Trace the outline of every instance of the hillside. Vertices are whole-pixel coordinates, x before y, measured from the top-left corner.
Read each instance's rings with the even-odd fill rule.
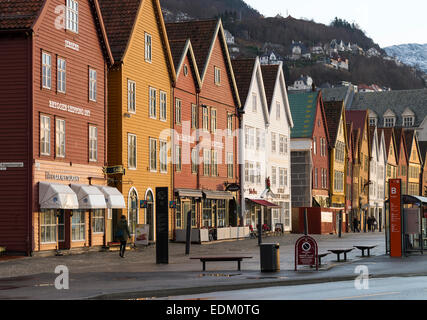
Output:
[[[177,21],[191,19],[201,19],[221,17],[225,28],[233,34],[239,53],[232,53],[236,57],[249,57],[260,56],[266,52],[266,48],[271,49],[285,59],[287,78],[287,85],[291,84],[302,74],[311,75],[316,84],[320,85],[326,82],[333,84],[341,80],[350,81],[356,84],[364,83],[369,84],[375,84],[396,90],[424,88],[425,83],[420,74],[409,67],[397,65],[394,61],[388,61],[378,57],[344,54],[344,58],[349,58],[348,70],[333,70],[324,66],[323,60],[329,60],[326,56],[308,60],[303,60],[296,62],[285,58],[290,55],[293,41],[302,43],[308,48],[319,44],[329,45],[333,38],[346,44],[356,44],[365,52],[371,48],[375,48],[383,57],[387,54],[355,24],[348,24],[344,20],[336,19],[334,24],[326,25],[307,20],[297,19],[290,17],[285,18],[280,16],[267,18],[241,0],[160,0],[163,8],[166,21]]]
[[[427,44],[404,44],[402,45],[398,45],[384,48],[388,55],[397,58],[404,63],[411,66],[416,67],[423,71],[427,74]]]

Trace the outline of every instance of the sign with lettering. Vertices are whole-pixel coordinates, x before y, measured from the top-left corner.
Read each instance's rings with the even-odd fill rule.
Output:
[[[402,257],[402,219],[401,187],[401,179],[390,179],[389,182],[390,208],[389,212],[390,216],[390,257]]]
[[[76,51],[79,51],[79,45],[68,40],[65,40],[65,48],[69,48]]]
[[[318,247],[317,243],[315,239],[306,235],[301,237],[296,241],[295,248],[295,271],[297,271],[297,265],[309,265],[311,266],[316,265],[316,270],[318,270]]]
[[[0,162],[0,171],[4,171],[8,168],[20,168],[24,167],[24,163],[22,162]]]
[[[62,103],[57,102],[50,100],[49,102],[49,106],[50,108],[64,111],[75,114],[82,115],[88,117],[90,117],[91,113],[90,110],[77,107]]]
[[[122,165],[119,165],[117,166],[104,167],[103,169],[104,173],[108,175],[119,174],[123,174],[125,173],[125,169],[124,168]]]
[[[68,181],[73,182],[77,182],[79,181],[79,177],[77,176],[68,175],[60,174],[53,174],[49,172],[45,172],[45,179],[48,180]]]

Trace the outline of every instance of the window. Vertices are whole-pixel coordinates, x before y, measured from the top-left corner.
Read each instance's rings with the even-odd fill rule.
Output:
[[[343,192],[344,190],[344,174],[343,172],[335,171],[334,174],[334,190],[338,192]]]
[[[205,176],[209,176],[210,174],[210,158],[211,154],[210,150],[206,149],[204,149],[203,159],[204,163],[204,174]]]
[[[247,161],[245,161],[245,182],[249,182],[249,162]]]
[[[255,182],[254,165],[252,162],[249,162],[249,180],[253,185]]]
[[[191,106],[192,113],[191,114],[191,125],[193,129],[197,129],[198,127],[198,114],[197,105],[193,104]]]
[[[315,137],[313,137],[313,154],[316,155],[317,153],[317,138]]]
[[[145,61],[150,62],[152,61],[152,38],[150,34],[146,33],[145,34]]]
[[[150,87],[149,90],[149,117],[155,119],[156,119],[156,96],[157,90],[153,88]]]
[[[406,116],[408,117],[403,117],[403,126],[406,127],[412,127],[414,124],[414,117],[410,116]]]
[[[157,140],[152,138],[150,138],[149,141],[149,161],[150,171],[156,172],[157,170]]]
[[[234,160],[233,153],[227,153],[227,177],[229,178],[233,178],[234,176],[233,169],[234,171]]]
[[[50,117],[41,115],[40,120],[40,151],[41,155],[50,155]]]
[[[212,158],[211,156],[212,162],[212,168],[211,170],[212,176],[218,176],[218,152],[216,150],[212,150]]]
[[[256,137],[255,136],[256,141],[256,150],[259,150],[261,146],[261,134],[260,129],[256,128],[256,133],[255,131]]]
[[[281,113],[280,108],[281,110],[281,106],[280,102],[276,102],[276,119],[279,120],[280,120]]]
[[[288,172],[287,168],[284,168],[284,186],[287,187],[288,185]]]
[[[216,85],[220,85],[221,83],[221,69],[217,68],[219,67],[214,67],[214,80]]]
[[[376,126],[377,124],[377,118],[373,117],[370,117],[369,120],[369,125],[372,126]]]
[[[89,69],[89,100],[92,101],[96,101],[97,97],[97,71],[93,69]]]
[[[78,33],[78,24],[79,20],[78,15],[78,2],[74,0],[67,0],[66,17],[66,29],[71,31],[75,33]]]
[[[175,216],[176,223],[176,227],[177,229],[181,229],[182,227],[182,209],[181,211],[182,204],[180,199],[177,199],[176,204],[176,218]]]
[[[42,55],[42,87],[46,89],[51,89],[51,67],[52,63],[51,59],[51,55],[47,53],[43,52]]]
[[[167,173],[168,157],[167,152],[168,150],[167,141],[163,141],[161,140],[159,141],[160,145],[160,172],[163,173]]]
[[[279,152],[280,154],[284,154],[285,152],[285,136],[281,135],[279,135]]]
[[[277,134],[273,133],[271,135],[271,151],[275,153],[276,151],[276,135]]]
[[[178,173],[179,172],[182,170],[182,147],[178,145],[176,146],[175,147],[175,169]]]
[[[128,112],[133,113],[137,112],[136,111],[136,84],[134,81],[130,80],[128,80]]]
[[[284,138],[284,154],[287,155],[288,153],[288,138],[286,135]]]
[[[182,101],[180,99],[176,99],[175,102],[175,123],[177,124],[181,124],[182,118],[181,120],[182,114]]]
[[[253,102],[252,109],[253,112],[257,112],[257,96],[256,94],[252,94],[252,98]]]
[[[261,163],[258,163],[257,161],[256,166],[256,182],[257,184],[261,184]]]
[[[384,120],[384,126],[387,127],[394,127],[395,123],[395,118],[393,117],[385,117]]]
[[[198,154],[198,150],[197,148],[193,148],[191,153],[192,165],[192,172],[193,174],[197,174],[198,170],[198,161],[199,163]]]
[[[57,91],[61,93],[65,93],[66,91],[66,60],[62,58],[58,58],[57,61]]]
[[[285,169],[283,168],[279,168],[279,186],[281,187],[285,186]]]
[[[211,227],[212,225],[212,201],[214,200],[207,199],[203,199],[203,204],[202,202],[203,207],[202,224],[203,227]]]
[[[204,132],[209,130],[209,110],[207,106],[203,106],[202,108],[203,112],[202,124]]]
[[[56,234],[57,226],[56,219],[55,210],[43,210],[40,214],[40,225],[41,223],[40,232],[40,238],[41,243],[55,243],[56,241]]]
[[[137,139],[136,135],[132,134],[128,134],[128,168],[131,169],[136,169],[137,167]]]
[[[98,132],[97,127],[93,126],[89,126],[89,161],[96,161],[98,160],[97,155],[98,157],[98,144],[97,146]]]
[[[56,157],[65,157],[65,120],[60,119],[56,119]]]
[[[218,222],[217,226],[220,227],[224,227],[227,225],[225,224],[226,218],[226,200],[216,200],[217,204],[217,218]]]
[[[316,187],[317,189],[318,183],[318,168],[315,168],[314,173],[314,184],[313,182],[314,187]]]
[[[233,129],[233,115],[229,113],[227,115],[227,133],[230,137],[232,135]]]
[[[83,211],[77,210],[73,210],[72,223],[72,241],[84,241],[85,239],[85,212]]]
[[[211,131],[212,133],[216,133],[217,127],[217,113],[216,109],[211,109]]]
[[[273,166],[272,165],[271,174],[272,172],[271,177],[272,175],[271,180],[271,184],[272,186],[276,186],[277,177],[277,173],[276,168],[277,167]]]
[[[104,233],[105,219],[103,210],[99,209],[95,209],[94,211],[93,209],[92,220],[92,227],[93,233]]]

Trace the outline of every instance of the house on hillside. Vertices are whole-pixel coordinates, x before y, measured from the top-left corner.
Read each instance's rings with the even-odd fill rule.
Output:
[[[291,54],[290,59],[293,60],[298,60],[302,58],[307,59],[311,59],[311,54],[307,47],[300,41],[297,42],[293,41],[292,40],[291,49]]]
[[[233,35],[228,30],[224,29],[224,33],[227,45],[234,45],[235,43],[235,39]]]
[[[279,55],[273,51],[267,51],[267,52],[260,56],[260,61],[262,65],[277,65],[281,63],[283,63],[284,59]]]
[[[313,84],[313,80],[310,76],[306,75],[308,76],[301,75],[294,83],[293,85],[288,87],[288,90],[291,91],[308,91],[312,90]]]
[[[315,45],[310,48],[311,55],[312,54],[319,55],[323,55],[325,53],[322,43],[319,43]]]

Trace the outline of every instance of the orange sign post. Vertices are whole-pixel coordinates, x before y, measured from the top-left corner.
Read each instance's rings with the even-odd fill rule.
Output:
[[[401,179],[389,179],[390,211],[390,257],[402,257],[402,210]]]

